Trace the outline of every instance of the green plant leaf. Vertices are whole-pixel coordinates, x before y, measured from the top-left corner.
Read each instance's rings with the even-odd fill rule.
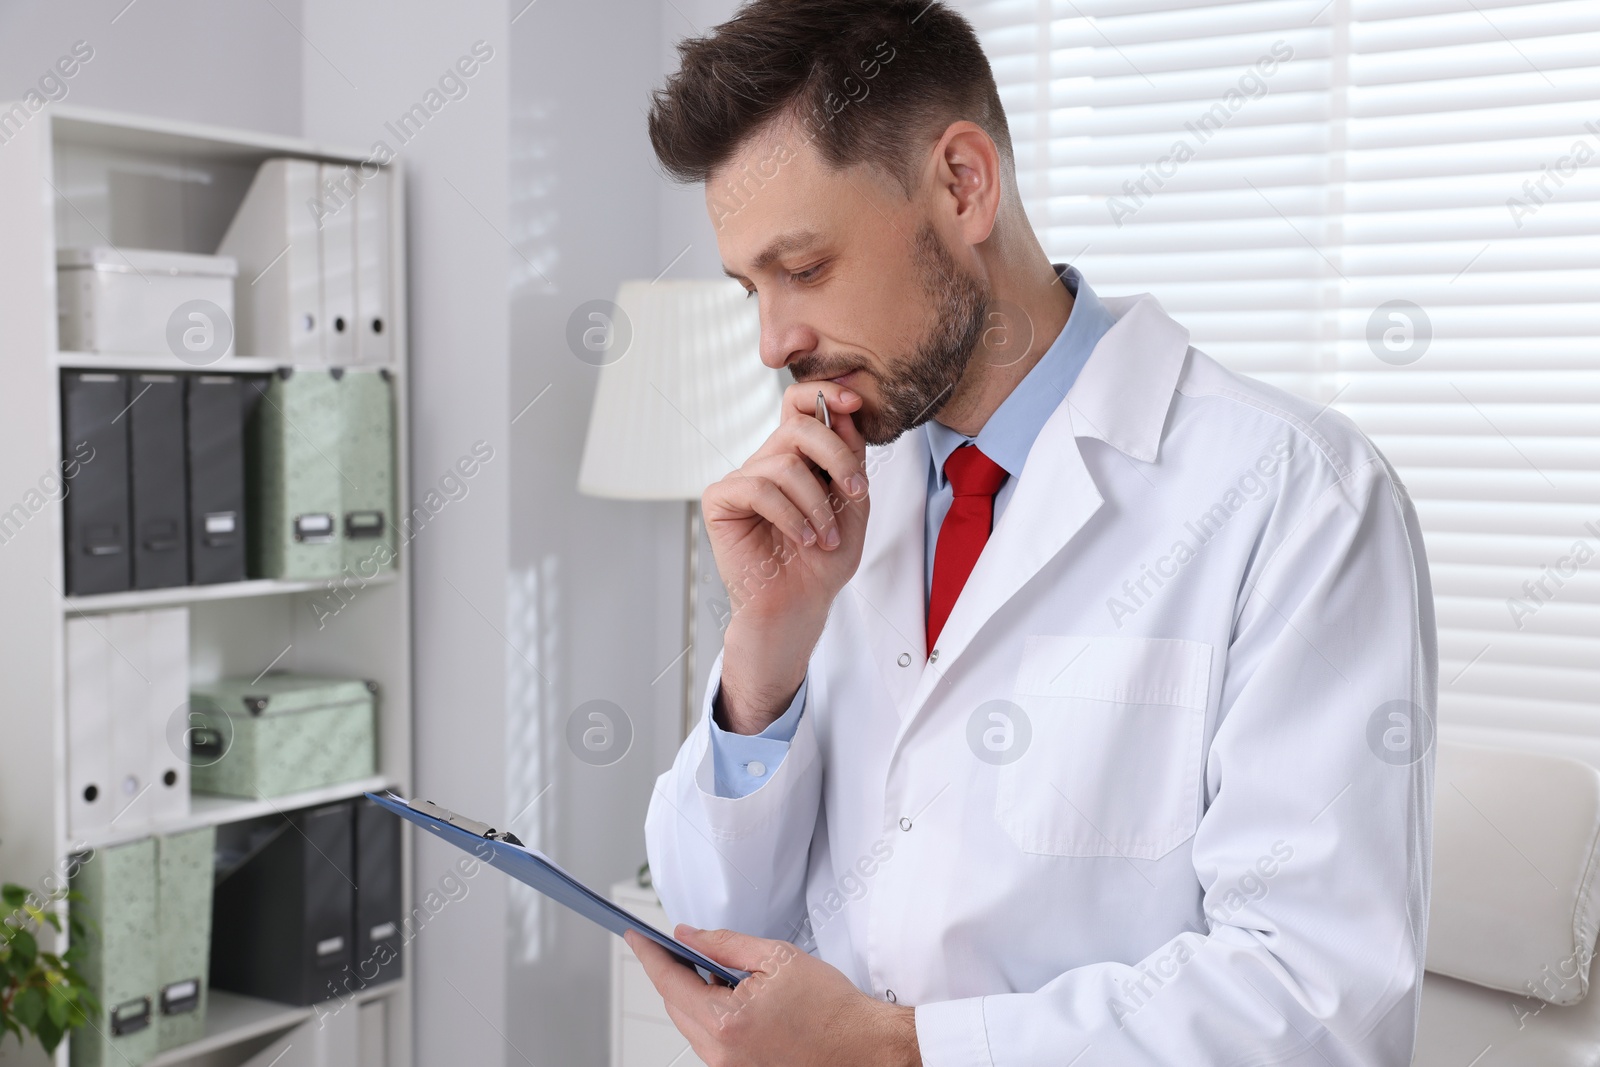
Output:
[[[61,994],[57,987],[51,985],[46,1000],[46,1008],[49,1018],[59,1029],[66,1030],[69,1011],[69,1003]]]
[[[17,1021],[24,1027],[30,1030],[37,1031],[39,1020],[44,1016],[45,1008],[44,998],[38,989],[30,986],[22,989],[18,992],[12,1003],[12,1012]]]
[[[13,932],[10,939],[11,953],[10,963],[12,972],[20,977],[32,968],[38,952],[37,943],[32,934],[26,930],[19,929]],[[17,970],[19,965],[27,970],[21,971]]]
[[[66,1029],[47,1017],[39,1025],[36,1030],[36,1035],[47,1053],[53,1053],[55,1049],[60,1043]]]
[[[6,883],[0,890],[0,900],[4,901],[5,905],[13,909],[20,908],[28,896],[28,891],[25,887],[11,883]]]

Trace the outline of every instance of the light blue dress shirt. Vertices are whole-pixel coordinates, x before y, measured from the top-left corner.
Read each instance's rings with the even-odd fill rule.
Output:
[[[930,448],[927,507],[925,513],[925,598],[931,589],[937,533],[954,497],[942,468],[949,455],[962,444],[973,443],[1009,474],[996,496],[994,516],[996,522],[1008,504],[1037,435],[1065,397],[1092,352],[1115,319],[1074,267],[1056,264],[1056,271],[1075,299],[1067,324],[1039,361],[993,413],[976,437],[968,437],[932,419],[923,425]],[[786,712],[758,735],[731,734],[710,721],[716,795],[735,799],[753,793],[773,774],[785,756],[802,714],[808,686],[804,681]]]

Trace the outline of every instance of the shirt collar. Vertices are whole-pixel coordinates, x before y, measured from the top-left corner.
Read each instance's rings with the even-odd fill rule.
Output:
[[[1062,330],[1037,363],[994,412],[974,439],[933,420],[924,423],[936,485],[942,489],[946,483],[943,467],[948,456],[962,444],[973,443],[1014,479],[1020,475],[1028,454],[1041,429],[1061,403],[1100,340],[1116,321],[1076,268],[1063,264],[1054,264],[1059,278],[1074,296],[1074,305]]]

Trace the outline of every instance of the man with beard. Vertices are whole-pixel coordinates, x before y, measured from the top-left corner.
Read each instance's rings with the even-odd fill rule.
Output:
[[[709,538],[734,607],[701,721],[655,789],[646,829],[656,887],[684,942],[751,976],[734,989],[706,984],[651,943],[629,936],[674,1021],[705,1063],[998,1065],[1287,1063],[1344,1066],[1409,1063],[1424,961],[1436,664],[1431,593],[1415,513],[1387,462],[1346,418],[1220,368],[1150,296],[1102,300],[1074,267],[1049,262],[1024,213],[996,83],[969,24],[943,4],[894,0],[756,0],[706,37],[690,40],[649,118],[653,146],[669,174],[703,183],[725,269],[760,302],[762,361],[793,373],[778,431],[702,499]]]

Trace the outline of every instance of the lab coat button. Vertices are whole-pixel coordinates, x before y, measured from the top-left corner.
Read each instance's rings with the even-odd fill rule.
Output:
[[[906,817],[902,817],[899,821],[899,824],[902,831],[909,832],[912,827],[912,822],[910,818]]]
[[[746,764],[746,769],[749,774],[754,777],[760,777],[766,774],[767,769],[762,761],[752,760]]]
[[[939,651],[936,647],[929,655],[929,663],[936,663],[939,657]]]
[[[884,994],[886,1001],[892,1004],[897,1003],[897,997],[895,993],[892,989],[886,989]]]
[[[902,652],[897,659],[898,665],[903,668],[909,666],[912,660],[912,658],[909,653]]]

